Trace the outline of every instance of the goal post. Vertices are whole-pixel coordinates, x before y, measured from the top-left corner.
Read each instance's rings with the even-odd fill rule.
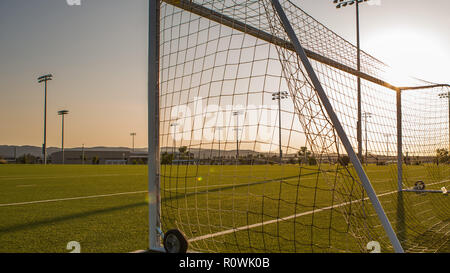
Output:
[[[448,223],[450,205],[446,190],[450,180],[449,128],[450,110],[450,86],[403,77],[379,60],[361,50],[361,70],[355,68],[357,48],[327,28],[289,0],[236,1],[232,0],[149,0],[148,124],[149,138],[149,249],[155,251],[165,251],[162,245],[166,240],[178,251],[187,250],[202,252],[371,252],[374,245],[380,245],[383,252],[445,252],[450,230]],[[357,78],[361,78],[363,121],[363,161],[354,153],[359,141],[357,135]],[[442,99],[447,91],[449,102]]]
[[[161,203],[160,198],[160,147],[159,136],[160,132],[159,127],[159,99],[160,95],[159,88],[159,41],[160,26],[159,22],[160,16],[160,0],[149,0],[149,23],[148,68],[148,192],[149,214],[149,249],[153,251],[164,251],[161,245],[160,230],[160,207]]]

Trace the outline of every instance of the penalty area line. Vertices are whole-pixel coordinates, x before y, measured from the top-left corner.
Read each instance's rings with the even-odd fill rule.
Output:
[[[64,201],[79,200],[86,199],[90,199],[106,197],[119,196],[124,195],[128,195],[139,194],[148,193],[148,191],[137,191],[135,192],[128,192],[109,194],[98,195],[79,197],[65,198],[55,199],[43,200],[35,201],[23,202],[4,204],[0,204],[0,207],[7,207],[23,205],[38,204],[43,203],[47,203]]]

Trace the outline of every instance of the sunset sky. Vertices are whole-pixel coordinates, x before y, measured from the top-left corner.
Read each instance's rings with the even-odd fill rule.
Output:
[[[43,136],[43,86],[37,83],[37,77],[51,72],[55,79],[49,83],[48,104],[48,146],[60,146],[60,119],[56,112],[65,109],[71,111],[66,120],[66,147],[95,146],[131,146],[130,132],[136,132],[136,147],[147,147],[147,29],[148,21],[147,0],[82,0],[82,6],[68,6],[65,0],[1,0],[0,8],[0,145],[41,145]],[[450,0],[380,0],[380,5],[362,4],[361,9],[361,43],[364,50],[392,66],[409,71],[409,74],[434,82],[449,83],[450,45]],[[330,0],[295,0],[297,4],[316,19],[349,41],[355,43],[355,25],[354,8],[336,9]]]

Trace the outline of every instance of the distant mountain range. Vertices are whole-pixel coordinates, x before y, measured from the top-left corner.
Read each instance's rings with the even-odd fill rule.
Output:
[[[30,154],[38,157],[42,157],[42,148],[35,146],[18,146],[0,145],[0,157],[7,158],[14,158],[15,152],[17,157],[19,157],[25,154]],[[220,155],[226,157],[234,157],[236,154],[236,150],[222,150],[210,149],[192,148],[188,150],[197,157],[204,158],[211,156],[216,156]],[[132,148],[124,147],[109,147],[100,146],[96,147],[85,147],[84,150],[87,151],[130,151]],[[239,153],[241,156],[254,155],[260,154],[269,155],[269,153],[262,153],[254,151],[248,150],[240,150]],[[58,147],[48,147],[47,150],[48,156],[55,152],[58,152],[62,149]],[[168,153],[173,153],[173,147],[161,147],[161,153],[167,152]],[[135,151],[137,153],[147,153],[147,148],[136,148]],[[65,151],[79,151],[83,148],[78,147],[76,148],[66,148]],[[175,151],[178,152],[178,147]],[[271,155],[276,155],[272,153]]]
[[[14,158],[15,152],[17,157],[19,157],[25,154],[30,154],[37,157],[42,157],[42,147],[32,146],[18,146],[0,145],[0,156],[4,158]],[[124,147],[106,147],[100,146],[98,147],[84,147],[85,151],[130,151],[132,148]],[[61,151],[61,148],[55,147],[48,147],[47,150],[48,156],[55,152]],[[76,148],[65,148],[66,151],[78,151],[82,149],[80,146]],[[134,152],[147,152],[147,148],[136,148]]]

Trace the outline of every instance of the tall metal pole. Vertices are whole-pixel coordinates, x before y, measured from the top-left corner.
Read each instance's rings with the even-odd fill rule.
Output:
[[[44,158],[44,163],[46,166],[47,162],[47,151],[46,136],[46,132],[47,124],[46,126],[47,120],[47,82],[51,80],[53,76],[51,74],[47,74],[38,78],[38,83],[42,83],[43,82],[45,83],[44,92],[45,92],[44,97],[44,141],[42,149],[42,153]]]
[[[161,231],[160,226],[160,156],[159,137],[160,133],[159,96],[159,49],[160,43],[159,39],[160,27],[160,0],[149,0],[149,43],[148,66],[148,163],[149,199],[149,249],[157,251],[163,251],[161,244],[159,233]]]
[[[397,180],[398,186],[398,191],[401,192],[403,191],[403,183],[402,185],[403,177],[403,158],[402,131],[402,91],[398,89],[397,94],[397,152],[398,150],[397,157],[397,170],[398,182]]]
[[[239,157],[239,115],[242,113],[238,111],[236,111],[232,113],[234,114],[232,115],[236,116],[236,127],[238,127],[234,130],[236,130],[236,159],[238,163]]]
[[[348,6],[355,4],[356,10],[356,24],[357,60],[357,71],[361,73],[361,60],[360,37],[360,30],[359,9],[359,5],[362,0],[350,0],[346,1],[342,0],[334,0],[333,3],[336,4],[336,8],[340,9],[340,8]],[[362,141],[362,107],[361,84],[361,78],[358,73],[357,80],[357,106],[358,110],[357,131],[358,153],[358,157],[361,162],[362,160],[362,152],[363,148]],[[363,1],[366,2],[367,0]]]
[[[219,134],[218,145],[219,146],[218,149],[218,156],[220,160],[221,154],[221,132],[223,128],[221,127],[215,127],[215,130],[219,130]]]
[[[368,164],[368,139],[367,128],[367,124],[368,116],[366,112],[365,119],[365,143],[366,141],[365,146],[365,161],[367,167]]]
[[[367,131],[368,118],[370,118],[372,117],[371,113],[365,112],[364,111],[363,117],[364,115],[365,125],[365,159],[364,161],[367,167],[368,164],[368,129]]]
[[[358,156],[362,161],[362,130],[361,126],[362,120],[362,112],[361,91],[361,79],[358,74],[357,81],[357,93],[358,115],[357,133],[358,149]],[[357,43],[357,71],[360,72],[361,70],[361,66],[360,45],[360,31],[359,10],[359,1],[356,1],[356,11]]]
[[[176,146],[176,130],[177,132],[176,128],[178,125],[178,123],[172,123],[170,126],[174,128],[173,131],[174,129],[173,134],[173,146],[172,150],[173,154],[173,158],[175,158]]]
[[[130,133],[130,136],[132,136],[132,151],[135,152],[135,139],[136,133]]]
[[[239,118],[237,113],[236,118],[237,125],[236,132],[236,158],[238,162],[239,159]]]
[[[65,162],[64,146],[64,122],[65,116],[63,113],[62,118],[62,163],[64,166]]]
[[[449,110],[448,119],[449,119],[448,122],[448,126],[449,134],[448,138],[449,142],[449,148],[448,152],[450,153],[450,91],[444,93],[440,93],[439,95],[439,98],[443,99],[447,99],[448,101],[448,112]]]
[[[281,129],[282,131],[281,125],[282,127],[281,114],[281,92],[280,92],[278,101],[279,119],[279,164],[282,165],[282,138],[282,134]]]
[[[405,210],[403,194],[403,150],[402,127],[402,91],[400,88],[397,92],[397,127],[397,186],[398,190],[397,201],[397,231],[400,237],[399,238],[402,242],[406,239],[405,228]]]
[[[64,166],[65,162],[64,144],[64,125],[65,115],[66,115],[70,112],[67,110],[60,110],[62,111],[58,111],[58,116],[59,114],[62,118],[62,132],[61,136],[62,136],[61,142],[62,156],[62,163]]]
[[[47,114],[47,79],[45,82],[45,96],[44,109],[45,107],[44,114],[44,142],[43,147],[44,165],[48,164],[47,163],[47,153],[46,136],[46,132]]]
[[[85,144],[82,144],[82,165],[84,165],[85,161],[84,145]]]
[[[279,164],[282,165],[282,158],[283,154],[282,147],[282,120],[281,113],[282,115],[281,106],[281,101],[282,99],[286,99],[288,97],[288,93],[285,91],[281,92],[280,90],[279,92],[273,93],[272,96],[272,100],[278,100],[278,105],[279,129]]]
[[[389,138],[392,136],[389,134],[384,135],[386,136],[387,154],[386,152],[387,156],[387,160],[389,160]]]
[[[317,94],[333,124],[335,129],[353,164],[355,170],[365,190],[379,218],[382,225],[392,244],[395,251],[402,254],[404,251],[402,246],[377,196],[375,191],[356,154],[347,135],[330,102],[320,82],[318,77],[313,68],[308,58],[293,29],[291,24],[278,0],[271,0],[285,30],[294,47],[295,51],[300,59],[317,93]]]

